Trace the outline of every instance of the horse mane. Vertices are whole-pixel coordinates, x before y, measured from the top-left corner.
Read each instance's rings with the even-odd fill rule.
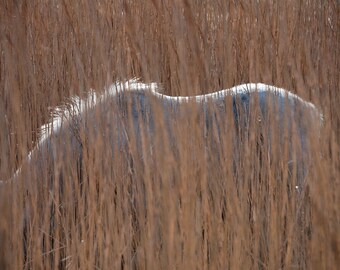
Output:
[[[73,119],[77,117],[81,117],[83,113],[96,107],[101,105],[105,101],[109,99],[114,98],[120,93],[127,91],[132,92],[136,92],[149,91],[152,93],[158,93],[157,90],[161,86],[156,83],[142,83],[139,78],[133,78],[125,81],[126,82],[117,81],[106,88],[103,93],[98,93],[92,89],[89,90],[85,98],[81,98],[80,96],[74,96],[70,98],[63,104],[54,108],[50,113],[50,120],[45,124],[40,127],[39,131],[39,135],[38,144],[42,144],[53,134],[58,133],[62,126],[62,125],[67,124]]]

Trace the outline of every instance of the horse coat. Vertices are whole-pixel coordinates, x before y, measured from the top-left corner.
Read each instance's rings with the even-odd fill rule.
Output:
[[[235,130],[232,142],[235,160],[239,158],[240,145],[252,126],[274,121],[274,126],[267,126],[268,131],[264,135],[269,143],[283,144],[288,143],[289,153],[291,157],[290,164],[295,162],[298,169],[298,177],[303,180],[307,173],[310,160],[309,155],[309,137],[318,132],[322,115],[314,105],[306,101],[284,89],[259,83],[255,84],[251,83],[236,86],[232,88],[204,95],[183,97],[179,96],[174,97],[160,94],[161,85],[154,83],[146,84],[133,79],[125,82],[117,82],[108,87],[102,95],[91,90],[85,100],[75,96],[67,103],[54,109],[52,113],[51,121],[40,129],[41,137],[35,148],[30,152],[23,165],[15,174],[13,178],[17,178],[23,171],[41,179],[55,177],[56,167],[60,173],[57,177],[61,178],[65,167],[75,162],[74,166],[78,168],[77,177],[81,179],[84,149],[96,143],[104,143],[107,148],[112,150],[110,159],[129,158],[125,155],[132,146],[138,151],[139,157],[143,159],[143,151],[153,148],[152,142],[160,131],[158,122],[162,119],[162,131],[171,144],[176,148],[176,139],[174,128],[178,122],[190,117],[195,112],[204,122],[202,126],[202,137],[211,132],[217,134],[214,140],[205,141],[207,147],[214,145],[218,150],[218,145],[224,134],[225,127]],[[142,147],[143,130],[149,138],[147,146]],[[225,118],[230,112],[234,119],[231,123],[226,123]],[[293,151],[296,144],[299,148],[298,154]],[[295,145],[290,139],[295,137]],[[221,154],[216,150],[216,155]]]
[[[205,95],[182,97],[171,97],[160,93],[162,86],[156,83],[143,83],[134,79],[124,82],[116,82],[106,89],[102,95],[91,90],[85,99],[74,97],[68,102],[52,111],[51,121],[40,128],[41,137],[36,146],[29,154],[10,181],[24,186],[25,192],[23,225],[25,258],[29,259],[29,246],[26,246],[26,236],[35,235],[31,230],[37,230],[36,234],[40,234],[40,228],[46,231],[48,236],[43,242],[42,249],[47,252],[44,242],[53,241],[53,235],[63,211],[70,215],[65,215],[66,219],[79,215],[78,210],[79,205],[98,202],[88,197],[81,184],[87,181],[87,176],[102,178],[101,186],[115,181],[115,169],[119,167],[119,161],[126,161],[128,170],[138,171],[144,169],[137,162],[142,161],[149,171],[153,171],[153,148],[160,147],[159,151],[165,151],[166,146],[177,163],[184,151],[194,151],[185,154],[195,160],[195,147],[207,149],[207,159],[211,159],[213,163],[210,169],[214,171],[214,160],[224,166],[223,144],[231,144],[233,164],[230,168],[237,179],[243,159],[242,151],[254,129],[260,129],[260,136],[267,148],[259,151],[259,160],[264,153],[274,157],[280,155],[284,145],[288,151],[287,170],[293,165],[300,186],[308,174],[310,163],[310,138],[319,132],[322,115],[314,105],[283,89],[263,84],[245,84]],[[194,150],[179,143],[181,136],[186,136],[186,132],[196,136],[198,140],[193,139]],[[133,210],[138,203],[147,205],[145,197],[142,193],[143,198],[136,202],[131,198]],[[125,185],[124,179],[118,179],[121,185]],[[88,181],[88,185],[96,185],[95,181]],[[134,180],[130,178],[130,185],[136,184]],[[197,129],[190,133],[190,127]],[[273,150],[279,144],[278,151]],[[81,198],[78,206],[77,198]]]

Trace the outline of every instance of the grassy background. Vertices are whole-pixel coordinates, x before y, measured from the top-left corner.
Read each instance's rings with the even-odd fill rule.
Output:
[[[321,134],[320,146],[314,150],[315,162],[307,181],[309,186],[302,202],[292,199],[283,187],[288,178],[284,173],[281,186],[275,178],[284,170],[278,165],[259,166],[254,141],[247,144],[242,171],[239,176],[242,184],[236,188],[230,168],[233,160],[226,154],[222,160],[193,159],[189,152],[198,157],[204,155],[198,147],[200,125],[182,124],[177,130],[183,134],[178,143],[182,149],[176,158],[160,138],[159,151],[129,174],[124,164],[116,164],[117,170],[113,171],[110,163],[102,163],[107,152],[99,141],[88,152],[88,182],[82,192],[78,192],[75,199],[69,194],[55,197],[47,192],[40,197],[25,193],[20,186],[0,187],[0,269],[17,269],[25,268],[40,269],[68,268],[73,269],[116,269],[120,268],[153,269],[216,269],[336,269],[340,262],[340,180],[339,47],[339,1],[219,1],[192,0],[160,1],[12,1],[0,0],[0,179],[9,178],[36,143],[38,128],[48,121],[49,109],[75,94],[82,95],[90,88],[100,90],[114,81],[138,76],[145,82],[154,81],[163,82],[165,93],[175,95],[202,94],[248,82],[262,82],[289,89],[321,108],[326,118]],[[35,206],[36,213],[44,222],[34,220],[26,240],[28,244],[28,258],[25,262],[22,241],[23,206],[28,202]],[[53,214],[59,225],[50,230],[48,219],[51,210],[43,205],[58,205],[59,201],[65,210]],[[221,148],[231,151],[226,141]]]

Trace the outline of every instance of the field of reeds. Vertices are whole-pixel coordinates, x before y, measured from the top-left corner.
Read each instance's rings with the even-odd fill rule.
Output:
[[[0,179],[10,179],[37,143],[40,126],[48,122],[51,108],[63,104],[73,95],[85,96],[91,87],[99,93],[115,81],[138,77],[143,82],[162,82],[164,93],[171,95],[192,95],[203,94],[249,82],[261,82],[284,88],[315,104],[325,115],[321,130],[311,137],[311,164],[301,190],[296,191],[297,175],[286,169],[287,153],[278,148],[270,158],[266,154],[266,144],[259,147],[259,131],[252,127],[239,152],[238,164],[233,160],[232,132],[225,131],[223,139],[204,148],[202,121],[193,114],[173,122],[176,141],[170,144],[160,120],[159,131],[151,142],[145,130],[140,138],[131,137],[131,141],[142,140],[144,159],[138,159],[138,150],[133,148],[126,154],[113,153],[104,140],[94,140],[87,144],[81,171],[73,159],[71,143],[63,140],[60,145],[69,155],[56,157],[54,174],[42,177],[23,169],[20,181],[0,185],[0,269],[338,269],[340,262],[340,131],[339,1],[335,0],[285,1],[159,0],[117,0],[88,1],[38,0],[26,1],[0,0]]]

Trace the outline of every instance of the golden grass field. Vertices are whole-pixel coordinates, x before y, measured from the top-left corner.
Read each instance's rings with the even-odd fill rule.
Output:
[[[165,93],[171,95],[198,95],[250,82],[261,82],[291,90],[305,100],[312,102],[323,112],[324,120],[320,133],[312,137],[312,166],[305,180],[305,186],[301,194],[293,191],[297,175],[289,176],[283,161],[288,154],[276,151],[273,160],[264,157],[259,160],[257,131],[253,129],[241,152],[236,177],[233,171],[232,147],[227,136],[215,150],[202,148],[201,122],[193,117],[175,123],[176,143],[174,152],[161,131],[157,137],[153,153],[142,160],[135,160],[133,165],[119,158],[113,162],[106,142],[97,140],[87,146],[84,162],[84,182],[78,183],[71,155],[59,158],[52,189],[44,189],[44,180],[24,173],[21,178],[29,181],[29,189],[21,181],[0,186],[0,269],[338,269],[340,264],[340,128],[339,0],[282,1],[161,0],[73,1],[55,0],[41,1],[0,0],[0,179],[9,179],[37,143],[39,127],[48,121],[50,110],[75,95],[84,96],[91,87],[99,92],[115,81],[138,77],[145,82],[155,81],[163,84]],[[63,192],[58,192],[60,172],[64,177]],[[150,143],[145,135],[142,148],[147,152]]]

